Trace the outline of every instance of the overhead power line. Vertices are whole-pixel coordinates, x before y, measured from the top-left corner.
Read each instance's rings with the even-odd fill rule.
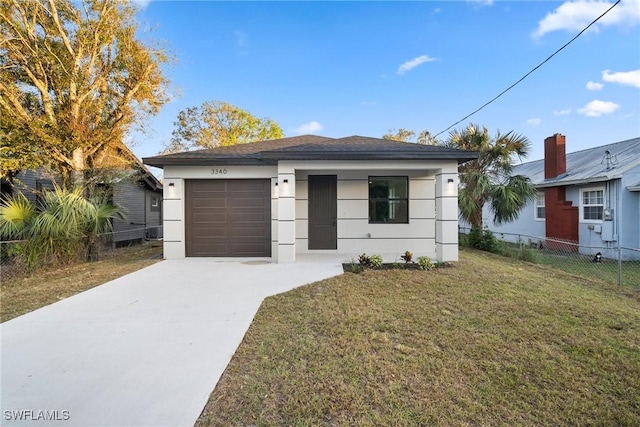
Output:
[[[538,69],[574,41],[622,1],[621,0],[617,0],[613,5],[589,24],[575,36],[543,61],[524,75],[524,76],[490,100],[474,111],[433,136],[434,138],[447,131],[480,111],[495,101],[507,92],[513,88]]]

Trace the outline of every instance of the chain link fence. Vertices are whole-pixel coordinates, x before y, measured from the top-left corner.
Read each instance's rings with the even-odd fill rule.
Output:
[[[640,249],[636,248],[593,246],[582,245],[572,241],[520,234],[495,232],[488,229],[499,242],[499,246],[493,252],[530,262],[549,266],[579,276],[593,279],[597,279],[614,284],[640,287]],[[470,228],[464,227],[459,227],[461,245],[468,242]]]
[[[69,261],[74,262],[98,261],[118,256],[129,248],[146,244],[162,247],[163,226],[148,226],[146,227],[138,227],[116,232],[106,233],[99,236],[98,243],[90,250],[85,247],[83,253],[74,260]],[[16,240],[12,241],[0,241],[0,280],[4,280],[28,275],[32,269],[29,264],[36,268],[45,267],[58,264],[59,260],[54,257],[50,256],[45,259],[41,258],[29,261],[26,249],[27,241],[23,240]]]

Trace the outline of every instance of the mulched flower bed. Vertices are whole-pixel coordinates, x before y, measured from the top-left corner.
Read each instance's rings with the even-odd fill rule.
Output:
[[[343,272],[359,272],[365,269],[380,270],[402,270],[420,270],[419,264],[415,263],[385,263],[378,267],[365,267],[357,263],[343,263]]]

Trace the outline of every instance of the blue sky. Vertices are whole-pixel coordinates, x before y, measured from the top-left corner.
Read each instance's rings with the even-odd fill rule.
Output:
[[[173,101],[149,122],[150,133],[134,136],[133,151],[140,157],[156,155],[169,140],[178,111],[212,100],[226,101],[261,117],[268,117],[278,122],[288,137],[306,133],[335,137],[358,135],[380,137],[390,129],[428,130],[433,134],[439,133],[500,93],[558,49],[615,2],[611,1],[530,1],[312,2],[244,2],[139,0],[141,9],[137,17],[142,29],[152,29],[150,36],[163,42],[178,60],[165,70],[172,83]],[[569,152],[640,136],[640,0],[624,0],[603,19],[530,76],[493,103],[455,127],[459,128],[471,122],[486,126],[492,134],[513,130],[528,137],[533,144],[528,160],[543,158],[543,139],[558,132],[566,135]]]

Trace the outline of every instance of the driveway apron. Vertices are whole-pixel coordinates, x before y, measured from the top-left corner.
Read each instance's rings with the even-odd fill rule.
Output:
[[[4,323],[0,325],[1,358],[0,401],[2,426],[144,426],[193,426],[208,398],[242,339],[263,299],[305,284],[342,274],[341,263],[334,259],[284,264],[253,262],[223,262],[205,258],[189,258],[178,260],[166,260],[113,281]]]

